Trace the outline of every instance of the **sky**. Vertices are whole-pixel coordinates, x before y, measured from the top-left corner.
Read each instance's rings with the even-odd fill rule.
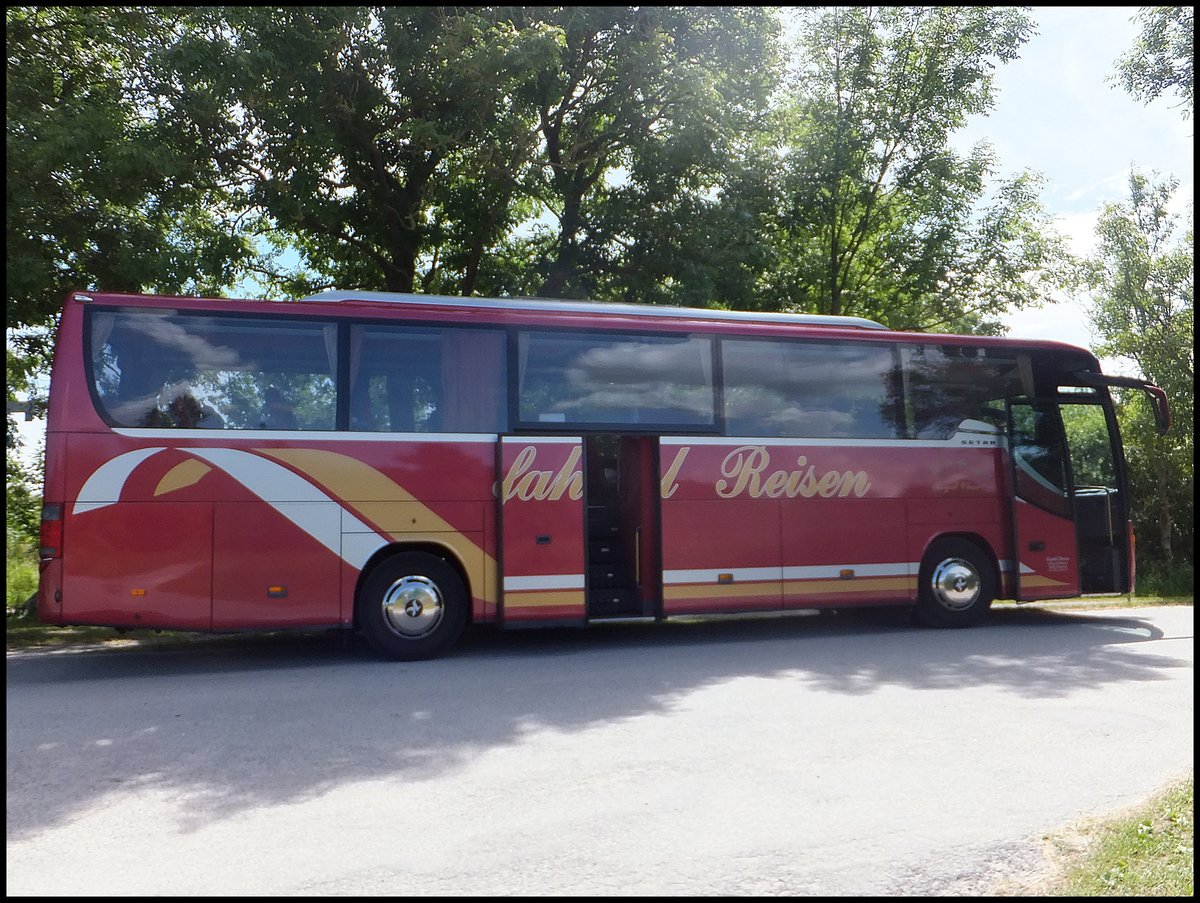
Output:
[[[1146,106],[1109,80],[1115,73],[1115,61],[1132,47],[1141,29],[1133,20],[1138,7],[1035,7],[1032,12],[1040,32],[1023,46],[1020,58],[999,69],[995,77],[996,103],[990,115],[975,118],[957,140],[963,149],[982,137],[992,142],[1004,176],[1029,168],[1046,176],[1041,198],[1076,255],[1095,250],[1094,229],[1102,204],[1127,200],[1131,166],[1148,175],[1155,171],[1180,181],[1175,197],[1178,213],[1184,214],[1194,195],[1193,120],[1183,118],[1175,95],[1161,97]],[[1008,315],[1009,335],[1025,338],[1050,338],[1084,346],[1094,343],[1085,307],[1063,303]]]
[[[956,138],[955,145],[964,151],[982,137],[993,143],[1003,178],[1028,168],[1044,175],[1043,201],[1075,253],[1086,254],[1094,248],[1094,227],[1102,204],[1126,200],[1129,169],[1176,177],[1178,212],[1184,213],[1194,194],[1192,119],[1184,119],[1173,94],[1142,105],[1112,81],[1116,60],[1133,46],[1140,29],[1134,18],[1138,7],[1035,7],[1032,12],[1039,32],[1023,46],[1020,58],[998,69],[995,78],[996,105],[988,115],[976,117]],[[1093,344],[1090,321],[1082,304],[1064,302],[1010,315],[1004,319],[1013,337],[1053,339],[1087,347]],[[18,423],[28,450],[40,443],[43,422]],[[1127,372],[1122,362],[1105,361],[1108,372]]]

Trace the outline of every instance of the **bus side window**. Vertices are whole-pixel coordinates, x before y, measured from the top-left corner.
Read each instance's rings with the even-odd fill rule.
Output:
[[[392,432],[502,432],[506,418],[505,338],[502,332],[492,330],[374,325],[355,326],[351,330],[350,397],[351,429]]]
[[[715,423],[712,341],[704,336],[664,336],[531,330],[520,332],[517,345],[518,387],[518,417],[528,425],[585,426],[595,424],[654,424],[707,428]]]
[[[281,390],[272,384],[265,389],[264,395],[263,425],[266,429],[293,430],[298,428],[298,424],[293,407],[285,398]]]
[[[891,347],[848,342],[821,343],[790,340],[727,340],[722,340],[726,429],[729,434],[749,436],[872,439],[893,439],[901,435],[895,358]]]
[[[97,311],[92,317],[91,379],[100,408],[114,425],[175,429],[285,429],[332,430],[335,426],[337,361],[334,325],[290,318],[273,319],[161,310],[142,311]],[[272,388],[294,406],[294,417],[270,413]]]
[[[919,439],[948,439],[961,429],[971,432],[1002,432],[1006,425],[1005,399],[1021,394],[1017,360],[1012,354],[999,354],[982,349],[924,344],[901,347],[901,354],[904,384],[903,401],[911,437]]]

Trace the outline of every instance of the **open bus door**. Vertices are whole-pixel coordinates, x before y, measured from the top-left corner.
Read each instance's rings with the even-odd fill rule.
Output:
[[[1126,489],[1118,465],[1115,422],[1104,406],[1081,395],[1049,400],[1014,400],[1009,402],[1009,444],[1012,475],[1017,600],[1071,597],[1083,593],[1113,593],[1129,591],[1131,580]]]

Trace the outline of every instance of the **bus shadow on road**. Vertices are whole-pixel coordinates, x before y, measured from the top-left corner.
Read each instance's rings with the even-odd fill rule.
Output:
[[[840,696],[848,707],[880,690],[998,690],[1033,700],[1051,700],[1114,684],[1167,680],[1192,664],[1147,615],[1001,608],[976,629],[950,631],[915,628],[896,610],[849,610],[826,615],[614,624],[579,630],[473,631],[444,659],[411,663],[381,662],[361,643],[346,647],[338,637],[324,634],[216,639],[191,644],[9,655],[8,663],[9,840],[64,821],[122,787],[159,788],[173,799],[187,800],[178,816],[185,831],[258,806],[296,802],[356,781],[423,781],[468,767],[482,752],[518,746],[531,731],[575,732],[655,714],[670,717],[695,694],[726,685],[753,696],[742,679],[767,680],[800,708],[822,696]],[[39,780],[49,769],[56,781]]]

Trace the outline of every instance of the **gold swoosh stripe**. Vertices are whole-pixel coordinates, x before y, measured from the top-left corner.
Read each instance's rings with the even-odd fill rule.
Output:
[[[193,485],[211,471],[210,466],[195,458],[189,458],[170,469],[160,480],[153,493],[155,497]]]
[[[916,578],[904,576],[894,577],[843,579],[789,580],[781,582],[783,595],[793,595],[912,590],[916,589]],[[771,595],[779,590],[780,584],[772,581],[767,582],[716,584],[680,584],[664,587],[664,599],[672,600],[726,597],[733,598],[758,595]]]
[[[494,602],[496,594],[485,574],[495,574],[495,561],[482,548],[402,487],[377,469],[355,458],[339,453],[316,449],[289,449],[271,448],[255,450],[260,454],[274,458],[293,467],[321,485],[338,498],[359,517],[374,524],[386,521],[389,508],[403,504],[407,513],[412,513],[412,529],[399,532],[379,531],[396,540],[412,538],[414,534],[453,533],[457,541],[478,550],[483,572],[464,559],[473,592],[485,601]],[[371,501],[352,501],[352,499],[367,499]]]

